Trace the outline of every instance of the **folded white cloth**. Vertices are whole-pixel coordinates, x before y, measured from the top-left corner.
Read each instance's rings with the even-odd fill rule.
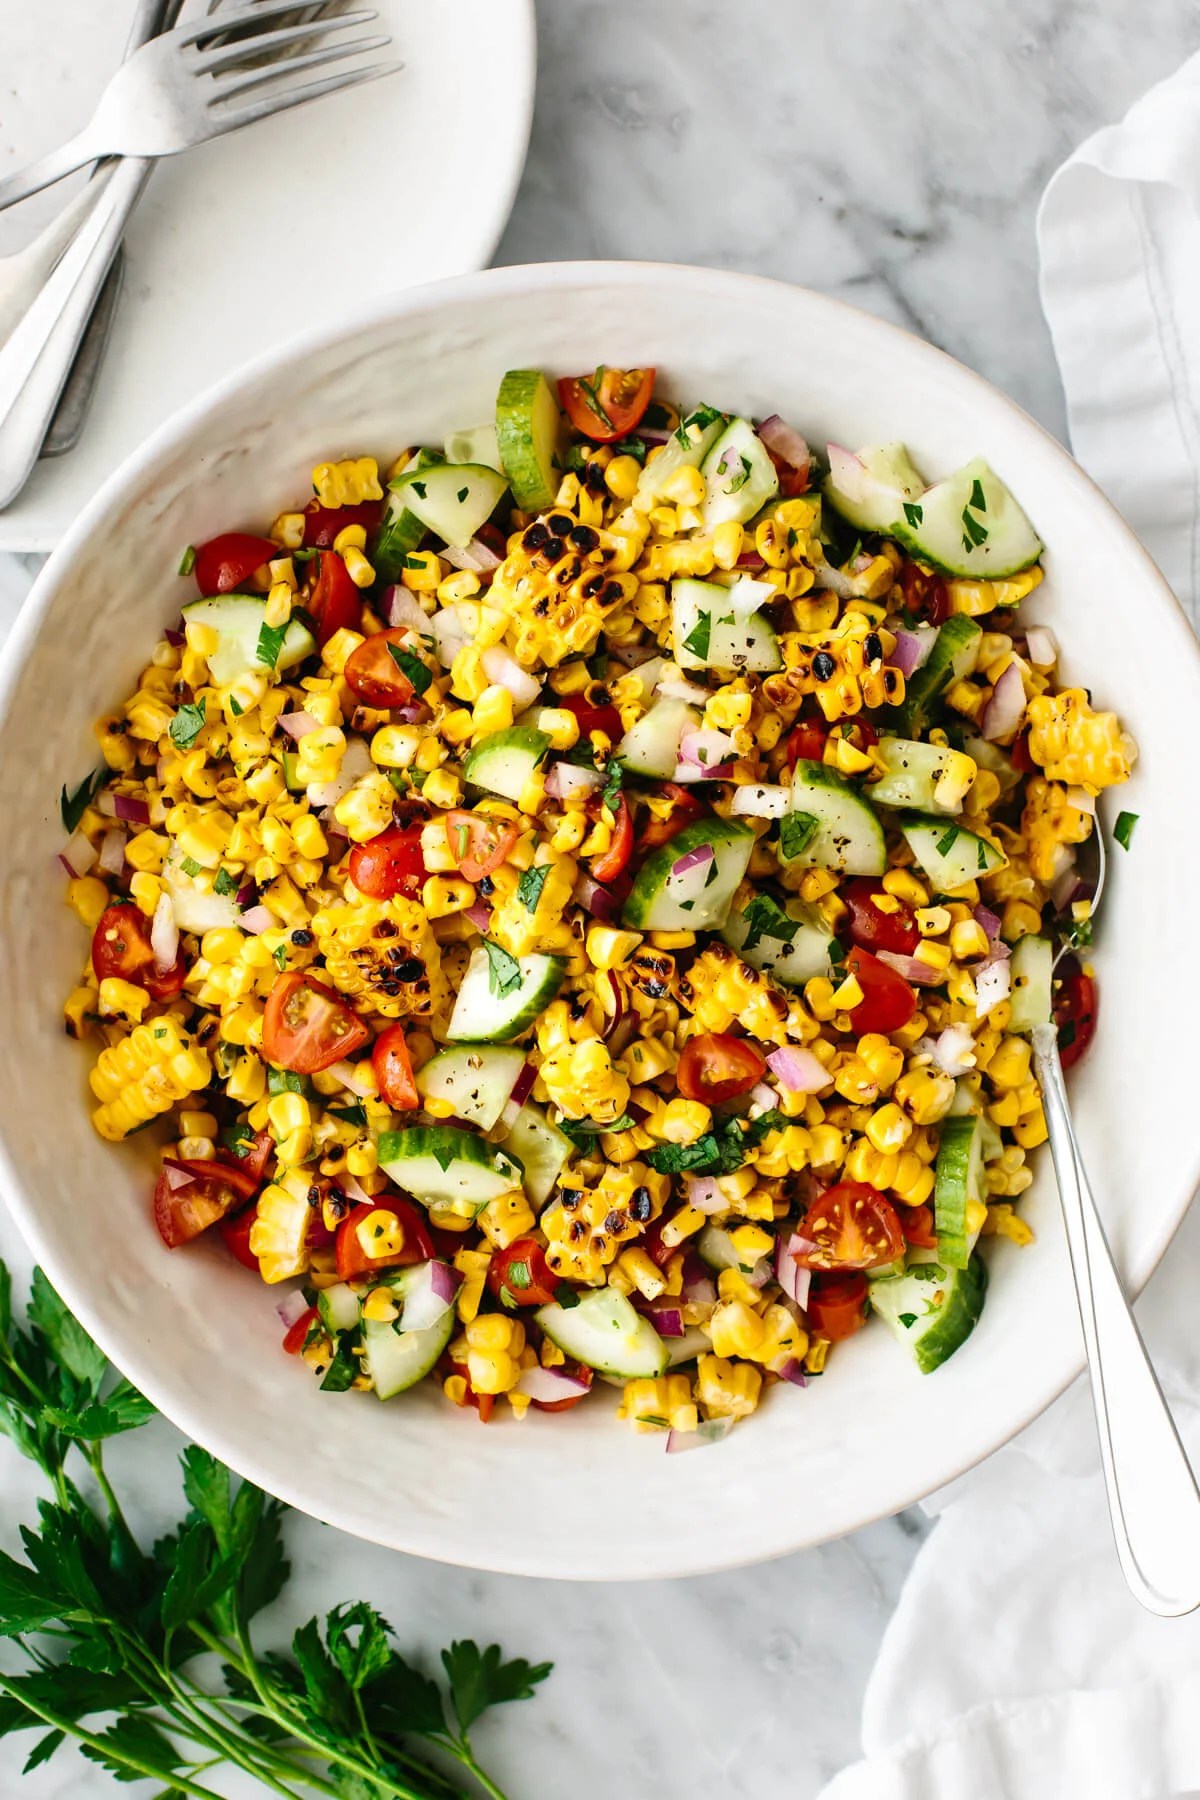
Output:
[[[820,1800],[1168,1800],[1200,1789],[1200,1616],[1165,1622],[1143,1612],[1124,1587],[1113,1550],[1086,1386],[1080,1382],[1014,1444],[930,1503],[939,1520],[919,1555],[883,1642],[864,1702],[863,1760],[834,1778]],[[1135,105],[1122,123],[1097,133],[1054,175],[1038,218],[1043,302],[1062,372],[1074,452],[1140,535],[1195,621],[1200,597],[1200,54]],[[1193,1463],[1200,1467],[1200,1350],[1193,1273],[1200,1255],[1200,1212],[1193,1211],[1137,1310]]]

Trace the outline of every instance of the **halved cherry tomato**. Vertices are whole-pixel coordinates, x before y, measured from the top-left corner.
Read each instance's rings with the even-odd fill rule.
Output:
[[[929,1205],[907,1206],[897,1204],[895,1209],[899,1218],[905,1241],[916,1248],[937,1249],[937,1240],[932,1209]]]
[[[1014,769],[1021,773],[1029,773],[1034,766],[1029,749],[1029,733],[1027,729],[1020,732],[1010,748],[1008,753]]]
[[[282,1341],[283,1348],[286,1353],[294,1355],[302,1352],[309,1331],[319,1319],[319,1309],[314,1304],[301,1314],[288,1329]]]
[[[201,596],[210,597],[235,590],[263,565],[285,553],[271,539],[245,533],[233,532],[219,535],[196,549],[193,571]]]
[[[576,430],[595,442],[611,442],[628,435],[642,419],[652,398],[655,374],[654,367],[622,370],[601,365],[592,375],[560,379],[557,384],[559,400]]]
[[[672,803],[670,812],[663,820],[647,814],[638,827],[637,838],[639,848],[654,848],[669,841],[706,811],[704,803],[694,791],[683,785],[668,781],[658,783],[658,794],[670,799]]]
[[[534,1399],[531,1404],[539,1410],[550,1413],[564,1412],[579,1404],[588,1395],[584,1393],[549,1402]],[[589,1391],[595,1373],[589,1366],[568,1359],[561,1367],[560,1372],[586,1384]]]
[[[258,1260],[249,1248],[249,1236],[257,1214],[257,1208],[251,1204],[236,1214],[221,1219],[217,1227],[226,1247],[237,1261],[255,1273],[260,1273]]]
[[[230,1178],[229,1169],[215,1162],[182,1162],[169,1158],[164,1162],[154,1190],[152,1206],[155,1225],[168,1248],[175,1248],[187,1242],[244,1204],[246,1195]]]
[[[128,902],[121,902],[105,908],[96,926],[92,942],[92,962],[97,979],[119,978],[144,989],[156,1001],[168,1001],[181,991],[186,973],[186,961],[181,947],[170,969],[159,971],[151,941],[149,922],[138,907]]]
[[[265,1059],[274,1066],[305,1074],[313,1074],[354,1053],[370,1036],[368,1027],[335,990],[303,971],[290,971],[278,975],[267,1001],[262,1027],[262,1048]]]
[[[544,1248],[533,1237],[522,1237],[494,1253],[488,1268],[487,1281],[491,1292],[503,1300],[506,1294],[511,1302],[519,1306],[540,1306],[554,1302],[558,1281],[547,1265]]]
[[[647,1225],[639,1244],[656,1266],[664,1269],[679,1246],[663,1243],[663,1232],[668,1219],[664,1214]]]
[[[418,896],[427,874],[421,850],[421,825],[392,826],[365,843],[355,845],[349,854],[349,875],[355,887],[370,898],[387,899],[400,895],[413,900]]]
[[[867,1279],[862,1273],[847,1272],[814,1274],[805,1310],[809,1324],[815,1334],[835,1342],[844,1340],[859,1330],[866,1321]]]
[[[1064,958],[1056,973],[1056,989],[1053,1008],[1062,1067],[1067,1070],[1080,1060],[1094,1038],[1097,1009],[1097,993],[1095,981],[1081,969],[1076,957]]]
[[[581,737],[586,737],[595,731],[603,732],[614,744],[622,737],[622,726],[619,711],[611,702],[592,703],[581,694],[562,696],[558,702],[563,708],[572,712],[578,720]]]
[[[344,1281],[356,1279],[365,1274],[388,1267],[406,1266],[431,1260],[435,1251],[424,1216],[413,1204],[396,1196],[388,1195],[386,1206],[360,1205],[352,1210],[337,1228],[336,1243],[336,1267],[339,1278]],[[375,1210],[393,1215],[402,1229],[403,1243],[398,1251],[374,1257],[365,1250],[358,1235],[358,1226]]]
[[[683,1050],[676,1072],[676,1080],[680,1093],[689,1100],[717,1104],[749,1091],[764,1077],[767,1062],[761,1051],[748,1039],[727,1033],[709,1033],[689,1038]]]
[[[622,792],[617,798],[614,810],[615,821],[612,839],[608,848],[590,861],[591,873],[598,882],[610,882],[622,873],[630,859],[634,840],[632,814],[626,796]]]
[[[491,874],[503,864],[520,834],[516,823],[506,823],[488,816],[463,810],[454,810],[445,815],[447,839],[452,856],[465,879],[474,883]]]
[[[812,1251],[793,1253],[799,1266],[813,1270],[863,1270],[892,1263],[903,1254],[905,1240],[895,1208],[881,1192],[867,1183],[844,1181],[826,1190],[810,1207],[799,1224],[800,1235],[814,1243]]]
[[[328,549],[342,530],[350,526],[361,526],[368,534],[379,525],[384,503],[382,499],[334,508],[326,507],[314,498],[306,505],[303,543],[306,548]]]
[[[948,591],[944,579],[934,571],[926,569],[912,561],[906,559],[901,572],[901,584],[904,610],[914,619],[938,626],[945,621],[950,611]]]
[[[452,1372],[463,1380],[465,1389],[462,1399],[457,1402],[460,1407],[475,1406],[481,1423],[487,1423],[492,1415],[495,1403],[495,1396],[490,1394],[478,1394],[471,1385],[467,1366],[452,1360],[449,1365]]]
[[[839,891],[849,910],[848,933],[859,947],[873,952],[883,950],[903,955],[912,955],[921,939],[913,911],[908,905],[887,894],[879,880],[859,876],[848,883]]]
[[[323,550],[318,553],[319,567],[318,576],[307,598],[307,607],[316,624],[318,645],[322,648],[339,629],[357,629],[361,619],[361,598],[358,589],[352,580],[340,555],[332,551]]]
[[[785,749],[785,760],[792,765],[799,761],[822,761],[829,728],[823,722],[815,720],[805,720],[797,723],[789,735]]]
[[[391,646],[401,649],[412,635],[407,628],[389,628],[366,637],[354,650],[345,663],[344,678],[355,694],[369,706],[382,709],[403,706],[413,699],[415,692],[413,683],[393,656]]]
[[[775,468],[779,483],[779,495],[785,499],[800,497],[810,490],[811,463],[803,468],[798,468],[767,447],[769,456]]]
[[[917,1009],[917,993],[898,973],[869,952],[855,945],[846,957],[846,972],[855,975],[865,997],[848,1012],[854,1031],[859,1034],[878,1033],[885,1035],[900,1029],[910,1020]]]
[[[248,1184],[246,1190],[249,1195],[255,1193],[264,1179],[267,1165],[275,1149],[275,1142],[269,1131],[264,1130],[255,1134],[251,1143],[244,1147],[240,1153],[223,1149],[218,1152],[218,1160],[225,1166],[239,1173],[243,1181]]]
[[[396,1110],[413,1110],[419,1106],[420,1100],[403,1026],[398,1021],[386,1027],[376,1040],[372,1050],[372,1064],[380,1094],[388,1106]]]

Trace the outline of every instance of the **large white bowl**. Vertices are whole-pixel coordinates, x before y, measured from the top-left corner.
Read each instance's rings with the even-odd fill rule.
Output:
[[[84,1054],[62,1034],[59,1009],[81,961],[80,927],[63,905],[57,792],[96,763],[91,720],[128,691],[150,645],[188,591],[174,576],[182,548],[228,526],[255,526],[305,491],[313,462],[352,449],[381,455],[488,417],[502,371],[533,363],[558,374],[609,363],[658,365],[670,393],[762,415],[778,409],[819,442],[903,438],[930,477],[982,452],[1028,508],[1047,544],[1048,581],[1029,610],[1059,632],[1068,671],[1121,713],[1142,744],[1137,772],[1120,803],[1141,815],[1131,853],[1115,852],[1098,961],[1101,997],[1099,1038],[1071,1084],[1079,1129],[1124,1274],[1138,1288],[1162,1255],[1200,1176],[1195,1030],[1200,1014],[1200,961],[1185,948],[1200,886],[1192,743],[1200,698],[1200,657],[1183,615],[1128,529],[1062,449],[998,392],[941,353],[871,317],[812,293],[738,275],[655,266],[586,264],[504,269],[417,291],[254,365],[175,418],[115,474],[51,559],[10,640],[0,673],[0,744],[5,790],[0,977],[9,1026],[0,1036],[0,1164],[11,1207],[52,1279],[116,1363],[184,1430],[265,1488],[333,1525],[409,1552],[502,1571],[576,1578],[655,1576],[731,1565],[819,1542],[898,1509],[979,1461],[1037,1414],[1080,1368],[1080,1338],[1048,1160],[1023,1207],[1039,1238],[1026,1252],[993,1242],[988,1307],[970,1344],[935,1376],[921,1377],[882,1327],[839,1348],[827,1377],[803,1391],[777,1390],[755,1418],[706,1454],[671,1457],[615,1420],[609,1394],[569,1414],[483,1428],[430,1391],[383,1408],[371,1397],[326,1396],[280,1352],[274,1296],[215,1247],[166,1253],[148,1217],[150,1149],[101,1146],[87,1118]]]

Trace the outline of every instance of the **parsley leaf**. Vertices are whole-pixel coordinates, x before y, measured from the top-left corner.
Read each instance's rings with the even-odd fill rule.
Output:
[[[1125,850],[1129,850],[1134,829],[1140,816],[1123,810],[1118,816],[1113,829],[1113,836],[1116,842]]]
[[[673,1174],[689,1172],[720,1175],[733,1173],[743,1165],[748,1150],[756,1146],[771,1132],[787,1123],[786,1115],[774,1109],[747,1123],[734,1118],[716,1124],[712,1130],[690,1144],[664,1144],[645,1152],[645,1160],[659,1172]]]
[[[329,1106],[325,1108],[326,1114],[334,1117],[349,1125],[362,1129],[367,1126],[368,1121],[365,1107],[361,1101],[357,1101],[345,1107],[335,1107]]]
[[[594,1148],[598,1137],[603,1134],[620,1132],[631,1128],[635,1122],[631,1114],[626,1113],[610,1123],[601,1123],[588,1119],[577,1120],[563,1117],[559,1120],[557,1129],[572,1142],[583,1155],[590,1154]]]
[[[69,793],[65,785],[60,792],[60,811],[65,830],[70,834],[76,830],[85,811],[99,793],[114,779],[115,772],[104,765],[85,778],[74,791]]]
[[[488,963],[489,991],[502,998],[520,986],[522,978],[519,961],[499,944],[485,937],[484,947]]]
[[[388,652],[399,670],[406,677],[417,694],[422,694],[430,687],[433,677],[428,667],[414,652],[396,645],[389,641],[387,645]]]
[[[968,504],[974,510],[983,512],[987,510],[986,498],[980,481],[977,477],[973,483],[971,494]]]
[[[604,785],[600,793],[601,804],[615,811],[617,798],[621,795],[624,771],[620,762],[614,756],[606,766]]]
[[[615,429],[613,421],[603,406],[600,396],[600,391],[606,371],[606,366],[602,364],[597,367],[591,382],[582,376],[578,378],[576,385],[583,396],[588,407],[606,428],[610,430]]]
[[[739,470],[731,475],[731,479],[723,490],[726,495],[733,495],[741,491],[749,481],[752,470],[751,462],[744,454],[738,453]],[[722,473],[731,473],[727,452],[720,465]]]
[[[683,648],[701,660],[708,657],[711,639],[712,617],[710,612],[701,612],[694,626],[683,642]]]
[[[517,886],[517,896],[527,911],[532,914],[536,912],[546,880],[550,872],[550,864],[534,865],[521,873]]]
[[[903,508],[905,518],[910,527],[916,529],[923,523],[923,507],[917,503],[905,502]]]
[[[765,937],[789,946],[800,928],[800,922],[790,918],[768,894],[754,894],[743,914],[748,926],[747,935],[741,947],[743,952],[753,949]]]
[[[187,749],[193,745],[206,722],[206,707],[203,700],[195,703],[182,705],[177,711],[171,721],[168,729],[171,740],[178,748]]]
[[[802,854],[808,847],[820,828],[820,820],[813,815],[799,811],[785,813],[780,821],[779,847],[784,860],[791,860]]]
[[[239,889],[238,880],[224,867],[218,869],[214,881],[214,892],[219,895],[224,896],[237,893]]]
[[[442,1651],[442,1661],[450,1686],[452,1705],[461,1730],[466,1733],[479,1717],[492,1706],[532,1697],[534,1686],[550,1675],[552,1664],[532,1665],[522,1658],[503,1662],[501,1648],[493,1643],[482,1652],[472,1640],[453,1642],[449,1649]]]
[[[202,865],[194,859],[185,855],[181,860],[180,865],[182,872],[193,880],[201,873]]]
[[[962,512],[961,517],[964,530],[963,541],[964,548],[968,551],[985,543],[989,535],[986,527],[975,518],[969,509],[965,507]]]
[[[937,854],[944,856],[948,855],[960,835],[960,827],[955,824],[951,824],[943,835],[936,843]]]
[[[287,945],[281,944],[276,947],[272,953],[273,959],[277,967],[281,972],[285,970],[287,963]]]
[[[267,1093],[272,1096],[287,1092],[291,1092],[303,1095],[309,1091],[309,1085],[306,1077],[294,1071],[267,1065]]]
[[[899,1315],[899,1321],[906,1329],[910,1329],[917,1322],[918,1314],[907,1312]]]
[[[256,659],[259,664],[275,670],[288,628],[290,621],[274,628],[264,623],[260,628],[256,652]]]
[[[684,419],[674,434],[683,448],[690,448],[709,427],[724,416],[717,408],[702,404]]]

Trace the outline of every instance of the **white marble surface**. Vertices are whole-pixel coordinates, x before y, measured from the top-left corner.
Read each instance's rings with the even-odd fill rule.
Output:
[[[927,335],[1009,390],[1052,429],[1061,430],[1061,399],[1036,294],[1032,218],[1045,179],[1067,151],[1200,45],[1197,0],[1145,0],[1134,10],[1109,0],[844,0],[835,8],[803,0],[539,0],[541,63],[532,157],[499,261],[616,256],[745,268],[826,289]],[[307,1611],[360,1595],[374,1600],[411,1645],[431,1648],[464,1631],[559,1666],[541,1698],[480,1731],[480,1747],[514,1800],[680,1800],[686,1795],[748,1800],[776,1790],[806,1800],[857,1750],[857,1709],[871,1658],[925,1523],[907,1514],[824,1548],[753,1570],[666,1584],[557,1587],[459,1572],[378,1552],[299,1519],[291,1531],[296,1599]],[[174,1433],[162,1424],[122,1446],[114,1459],[149,1529],[175,1516]],[[41,1800],[96,1800],[114,1790],[104,1775],[66,1755],[18,1783],[21,1753],[0,1743],[0,1788]],[[0,1443],[0,1540],[10,1549],[34,1491],[31,1473]],[[31,574],[19,561],[0,559],[0,619],[10,621]],[[12,1228],[0,1220],[0,1250],[24,1267]]]

